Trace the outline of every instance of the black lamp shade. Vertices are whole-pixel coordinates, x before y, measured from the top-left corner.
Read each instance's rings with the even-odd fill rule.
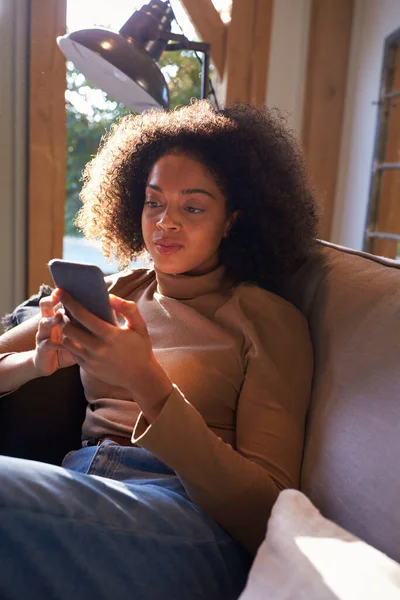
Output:
[[[131,37],[125,37],[119,33],[102,29],[88,29],[74,32],[57,38],[58,45],[66,57],[99,88],[105,91],[113,98],[138,113],[152,107],[169,108],[169,93],[167,84],[161,71],[148,52]]]

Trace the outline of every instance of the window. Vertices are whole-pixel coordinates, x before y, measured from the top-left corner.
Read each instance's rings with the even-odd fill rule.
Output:
[[[367,220],[364,241],[364,251],[394,259],[400,258],[400,28],[386,39],[385,45],[380,89],[377,131],[374,151]]]
[[[102,136],[116,119],[131,112],[122,104],[115,101],[102,91],[95,88],[71,62],[67,61],[66,109],[67,113],[67,177],[65,211],[65,223],[63,245],[63,258],[74,261],[81,261],[97,264],[105,274],[115,272],[118,267],[116,260],[109,264],[101,253],[100,246],[85,239],[75,227],[74,220],[80,205],[79,194],[81,187],[81,173],[86,164],[96,152]],[[109,0],[67,0],[67,31],[96,27],[118,31],[134,11],[147,2],[143,0],[113,0],[111,9]],[[192,52],[165,52],[158,62],[169,85],[171,107],[188,103],[191,97],[199,97],[201,66]],[[197,39],[193,26],[187,18],[178,2],[173,2],[173,10],[186,35],[191,39]],[[148,261],[135,261],[135,267],[149,266]],[[174,22],[171,30],[180,33],[179,29]]]

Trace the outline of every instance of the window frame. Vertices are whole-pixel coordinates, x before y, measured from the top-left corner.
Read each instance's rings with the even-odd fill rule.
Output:
[[[377,239],[400,241],[400,235],[387,232],[382,232],[377,229],[378,225],[381,195],[382,179],[385,170],[390,169],[400,170],[400,162],[390,163],[385,162],[385,156],[390,128],[390,104],[393,98],[400,98],[400,89],[392,90],[396,72],[395,68],[396,60],[400,61],[400,27],[385,38],[379,93],[377,120],[370,181],[369,193],[364,232],[363,251],[374,254],[374,244]]]
[[[28,294],[35,294],[42,283],[53,284],[46,263],[53,258],[62,258],[66,175],[66,130],[65,97],[66,61],[57,44],[57,37],[66,33],[66,0],[30,0],[29,71],[29,97],[28,163],[29,167],[28,190],[28,274]]]

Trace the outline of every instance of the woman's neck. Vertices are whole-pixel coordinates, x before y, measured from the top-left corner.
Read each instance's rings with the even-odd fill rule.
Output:
[[[168,296],[177,299],[191,299],[201,295],[218,291],[230,285],[230,283],[226,276],[225,267],[222,265],[218,265],[207,273],[197,274],[190,273],[174,274],[170,274],[162,272],[155,268],[158,287],[158,292],[165,296]]]

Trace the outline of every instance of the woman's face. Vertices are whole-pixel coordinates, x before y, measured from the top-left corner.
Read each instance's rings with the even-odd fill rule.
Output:
[[[168,154],[159,159],[154,165],[148,177],[145,200],[142,215],[142,231],[145,245],[157,268],[162,272],[170,274],[178,274],[183,273],[197,275],[206,273],[216,267],[219,263],[218,251],[222,237],[229,227],[226,210],[225,198],[216,182],[205,166],[197,160],[181,154]]]

